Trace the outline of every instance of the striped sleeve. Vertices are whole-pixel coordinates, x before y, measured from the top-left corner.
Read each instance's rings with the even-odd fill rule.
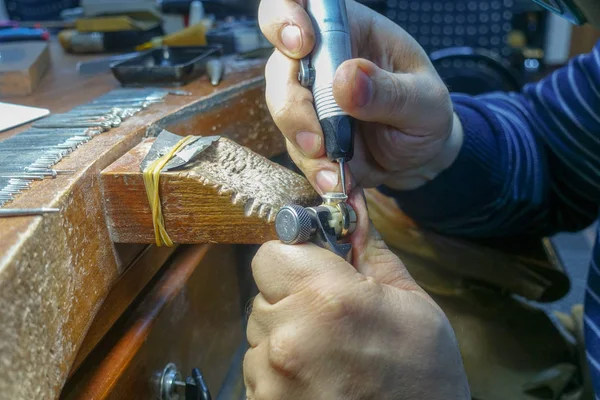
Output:
[[[413,191],[395,192],[387,188],[380,190],[395,197],[405,212],[426,227],[448,234],[475,237],[488,237],[524,235],[548,235],[560,230],[578,230],[592,223],[597,218],[600,201],[600,42],[591,53],[573,58],[569,64],[538,83],[526,86],[521,93],[495,93],[474,97],[463,95],[453,95],[455,111],[463,123],[465,134],[464,144],[454,164],[429,183]]]

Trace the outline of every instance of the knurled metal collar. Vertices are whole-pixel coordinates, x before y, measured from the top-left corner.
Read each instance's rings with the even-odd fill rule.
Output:
[[[313,224],[311,215],[304,207],[296,205],[288,205],[290,206],[285,206],[278,212],[275,223],[276,231],[279,238],[283,243],[290,244],[295,244],[304,243],[310,240],[313,229]]]

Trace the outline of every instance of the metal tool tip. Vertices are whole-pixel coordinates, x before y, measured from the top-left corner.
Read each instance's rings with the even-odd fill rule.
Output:
[[[346,183],[345,160],[343,159],[339,159],[338,161],[340,168],[340,177],[342,188],[342,193],[346,196],[347,196],[346,187]]]

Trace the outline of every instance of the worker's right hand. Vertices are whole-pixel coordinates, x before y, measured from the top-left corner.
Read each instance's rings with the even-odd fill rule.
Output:
[[[458,119],[454,116],[449,93],[424,51],[412,37],[401,28],[383,16],[352,0],[346,0],[351,32],[353,56],[358,57],[342,64],[336,74],[334,84],[335,99],[341,108],[357,119],[354,160],[350,163],[353,185],[372,187],[384,184],[394,189],[405,190],[417,187],[449,166],[455,159],[462,142],[462,128]],[[312,93],[298,82],[299,60],[309,54],[313,48],[315,40],[314,30],[304,7],[307,0],[260,0],[259,21],[263,33],[276,48],[266,67],[266,90],[268,107],[277,125],[286,137],[290,155],[314,186],[323,193],[338,188],[337,165],[327,160],[322,132],[313,103]]]

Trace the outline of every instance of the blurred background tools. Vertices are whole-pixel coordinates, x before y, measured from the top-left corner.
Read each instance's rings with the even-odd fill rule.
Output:
[[[0,96],[20,96],[30,94],[35,90],[43,76],[49,67],[50,61],[49,49],[46,41],[20,41],[0,43]],[[0,38],[2,32],[6,30],[0,30]]]
[[[104,54],[101,60],[83,60],[77,67],[81,74],[109,73],[111,64],[137,58],[144,51],[164,48],[200,46],[221,46],[221,55],[233,59],[267,58],[273,48],[260,31],[256,18],[259,0],[26,0],[0,0],[6,3],[7,20],[0,23],[0,42],[27,39],[47,39],[48,34],[57,35],[63,48],[68,52],[76,54]],[[436,68],[452,91],[475,94],[497,90],[519,90],[525,83],[538,79],[547,69],[565,62],[568,58],[572,27],[558,22],[553,17],[529,0],[360,0],[366,5],[381,13],[401,26],[419,42],[430,56]],[[214,71],[210,80],[217,83],[221,70],[226,73],[228,63],[223,61],[206,64],[206,71]],[[586,43],[594,43],[598,35],[587,32],[585,40],[577,39],[571,44],[576,47]],[[3,31],[10,26],[11,32]]]
[[[43,28],[34,28],[14,26],[0,26],[0,43],[10,42],[25,41],[44,41],[49,40],[50,36],[49,32]]]
[[[164,47],[148,51],[130,59],[111,65],[114,76],[125,86],[164,85],[182,86],[203,74],[207,71],[207,63],[219,56],[221,52],[220,47],[212,46],[195,46],[191,47]],[[211,63],[211,70],[214,69]]]

